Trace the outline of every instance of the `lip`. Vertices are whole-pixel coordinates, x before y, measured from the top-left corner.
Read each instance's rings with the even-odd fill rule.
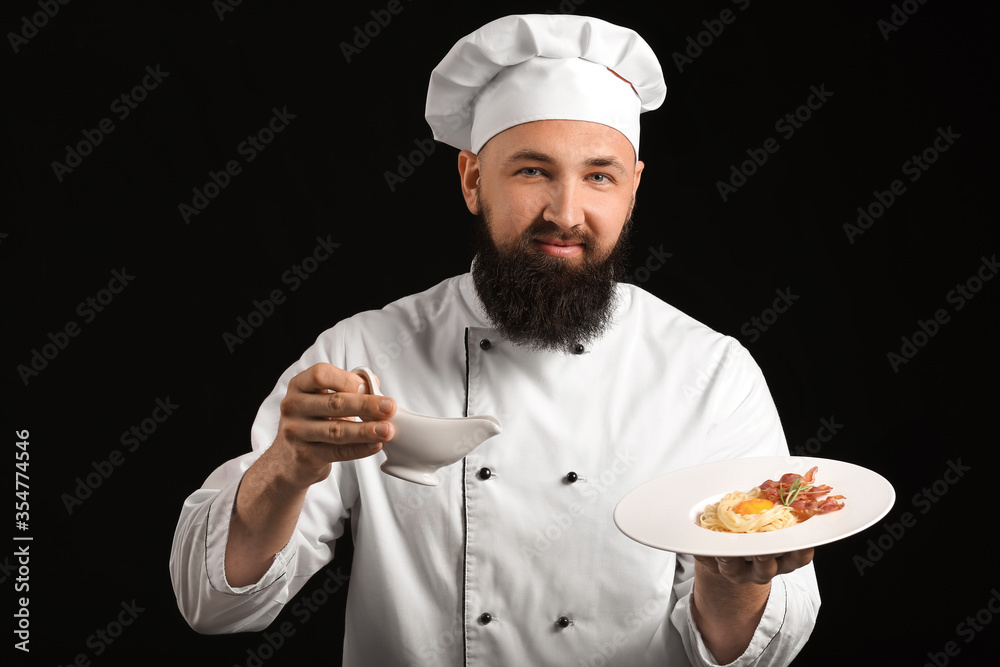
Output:
[[[583,244],[563,241],[557,239],[537,238],[532,242],[535,247],[545,254],[557,257],[568,257],[575,256],[582,253],[584,248]]]

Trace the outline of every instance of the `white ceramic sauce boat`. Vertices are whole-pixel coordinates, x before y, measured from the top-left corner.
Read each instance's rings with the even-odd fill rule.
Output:
[[[457,462],[486,440],[500,433],[503,429],[498,419],[491,416],[478,416],[451,418],[427,416],[409,411],[397,405],[396,413],[388,421],[393,424],[395,433],[392,439],[384,443],[383,451],[388,459],[380,466],[383,472],[401,479],[428,486],[436,486],[439,482],[435,472],[440,468]],[[371,394],[382,396],[372,371],[366,367],[357,367],[352,372],[364,378]]]

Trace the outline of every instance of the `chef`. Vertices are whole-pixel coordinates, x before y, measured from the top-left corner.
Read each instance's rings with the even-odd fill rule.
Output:
[[[219,467],[183,504],[169,564],[179,607],[192,628],[207,634],[264,629],[313,575],[331,561],[336,542],[349,527],[356,545],[348,595],[343,665],[785,665],[801,650],[815,622],[820,600],[809,550],[748,560],[695,557],[649,548],[624,536],[613,523],[614,507],[628,492],[655,476],[705,462],[788,453],[779,418],[761,372],[742,346],[622,279],[634,198],[644,169],[638,153],[640,113],[659,107],[667,92],[656,56],[636,32],[592,18],[561,14],[501,17],[460,40],[432,72],[425,113],[437,139],[457,148],[462,195],[474,219],[476,244],[472,270],[375,311],[360,313],[327,330],[278,381],[252,427],[252,451]],[[380,471],[395,432],[390,419],[399,408],[442,417],[495,415],[503,431],[438,473],[439,485],[424,487]],[[373,368],[385,397],[368,392],[357,366]],[[681,506],[651,507],[649,513],[690,510],[684,498]]]

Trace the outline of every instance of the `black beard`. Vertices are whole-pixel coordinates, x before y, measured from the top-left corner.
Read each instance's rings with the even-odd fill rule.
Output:
[[[555,224],[539,220],[529,226],[517,241],[502,249],[495,244],[490,233],[490,215],[487,207],[480,203],[474,231],[474,244],[477,255],[472,268],[472,275],[479,298],[492,324],[504,338],[515,344],[534,350],[566,351],[599,338],[612,324],[616,297],[616,285],[624,276],[628,258],[631,215],[627,218],[615,246],[603,257],[594,257],[594,238],[584,233],[565,234]],[[564,259],[543,254],[531,248],[532,240],[540,235],[584,243],[584,262],[578,266]]]

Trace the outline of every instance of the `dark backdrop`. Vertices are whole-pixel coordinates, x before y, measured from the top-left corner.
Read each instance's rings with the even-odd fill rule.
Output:
[[[558,11],[592,14],[640,30],[660,57],[670,90],[664,108],[643,118],[642,157],[647,164],[636,212],[633,281],[709,325],[742,340],[765,371],[793,450],[874,468],[893,482],[899,498],[885,520],[862,534],[816,550],[824,602],[815,634],[797,664],[983,665],[1000,647],[993,497],[997,358],[996,114],[995,41],[991,24],[973,2],[690,2],[653,9],[604,0],[489,3],[382,1],[354,3],[166,2],[19,0],[3,5],[4,190],[0,245],[3,276],[4,428],[9,504],[22,448],[29,452],[28,527],[19,531],[10,503],[0,581],[12,615],[29,596],[31,655],[13,649],[18,619],[6,616],[7,653],[19,664],[135,665],[154,659],[201,665],[302,664],[310,655],[338,665],[344,592],[325,593],[349,577],[348,549],[297,598],[316,610],[281,616],[293,633],[202,637],[189,630],[176,609],[166,568],[180,503],[217,464],[248,449],[253,414],[280,374],[326,327],[359,310],[374,308],[469,269],[469,217],[459,194],[454,149],[432,143],[422,113],[429,72],[458,37],[505,13]],[[21,573],[14,551],[27,545],[31,562]]]

